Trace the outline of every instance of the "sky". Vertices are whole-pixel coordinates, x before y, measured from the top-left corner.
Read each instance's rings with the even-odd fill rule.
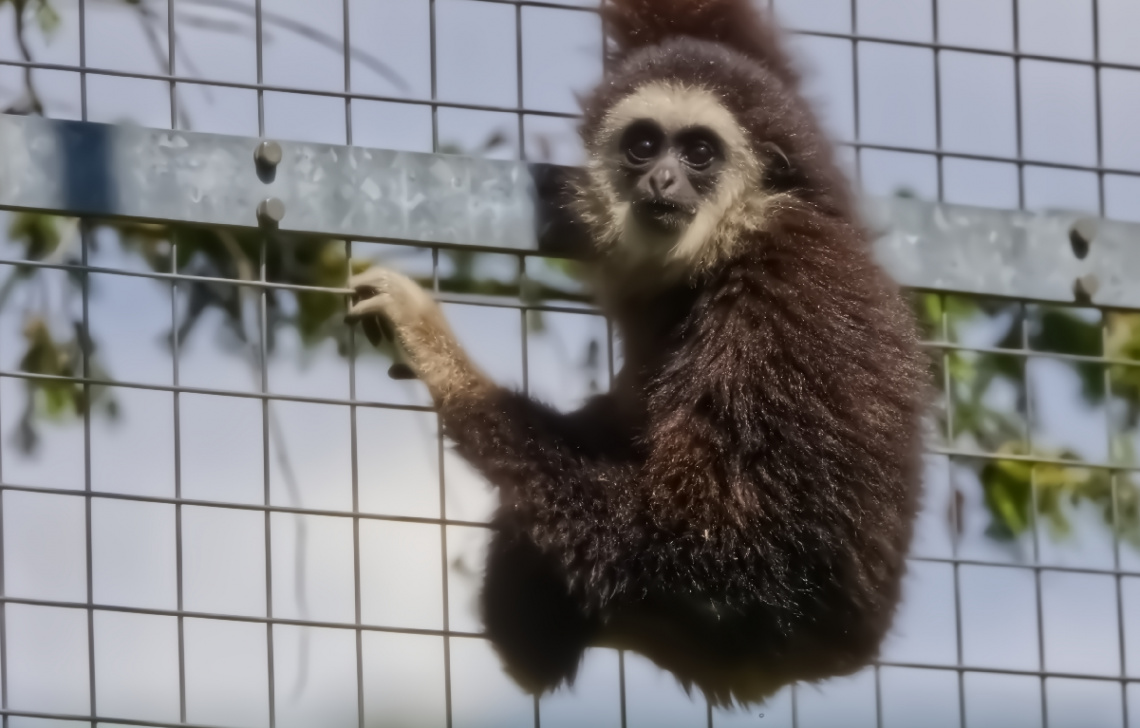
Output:
[[[1033,559],[1029,539],[1005,545],[989,538],[978,476],[968,467],[931,455],[914,555],[977,561],[958,568],[946,563],[913,562],[905,602],[883,656],[888,661],[950,667],[957,662],[959,618],[965,665],[1020,670],[1046,670],[1099,676],[1140,673],[1140,578],[1122,579],[1125,644],[1120,648],[1116,583],[1111,576],[1046,571],[1040,579],[1041,635],[1033,571],[1005,567]],[[834,138],[929,149],[937,145],[963,153],[1010,157],[1017,155],[1013,62],[1006,58],[945,51],[940,62],[941,125],[935,112],[933,56],[928,50],[864,42],[856,56],[841,38],[797,37],[793,44],[807,74],[807,89]],[[442,555],[440,526],[364,519],[360,529],[362,617],[367,624],[441,630],[445,561],[451,630],[478,632],[475,604],[487,529],[450,526]],[[432,414],[361,408],[357,415],[359,503],[365,513],[485,522],[496,504],[494,492],[448,450],[440,460]],[[91,539],[96,603],[172,611],[177,606],[175,519],[172,505],[95,499]],[[197,612],[265,616],[265,517],[253,511],[187,506],[182,516],[184,609]],[[261,407],[258,400],[187,394],[178,400],[183,497],[257,505],[263,494]],[[5,576],[7,595],[64,602],[86,601],[84,499],[67,494],[4,493]],[[169,617],[99,611],[95,623],[98,712],[137,720],[178,720],[177,623]],[[270,520],[274,615],[351,623],[354,613],[352,519],[274,514]],[[267,725],[266,630],[259,624],[187,618],[185,628],[188,720],[197,724]],[[82,610],[12,605],[7,607],[9,706],[24,710],[83,714],[88,710],[86,613]],[[876,726],[878,701],[884,726],[960,726],[959,679],[955,671],[883,667],[878,695],[872,670],[797,691],[797,726]],[[341,512],[352,509],[351,419],[343,406],[275,402],[281,435],[270,440],[269,479],[272,503]],[[468,0],[437,0],[438,92],[442,100],[510,107],[519,102],[514,6]],[[356,643],[346,629],[278,627],[273,630],[278,726],[356,724]],[[118,388],[119,421],[95,420],[91,441],[92,486],[96,491],[170,498],[174,491],[174,399],[169,393]],[[172,315],[169,285],[145,279],[92,275],[91,323],[104,363],[117,380],[170,385],[175,367],[162,341]],[[431,151],[430,108],[399,102],[339,98],[267,91],[266,134],[275,138],[346,143],[377,147]],[[522,103],[528,108],[567,113],[601,73],[599,21],[588,12],[522,7]],[[1024,60],[1021,79],[1024,156],[1036,161],[1097,163],[1095,86],[1091,69]],[[367,725],[441,725],[444,645],[439,637],[365,632],[363,644]],[[430,51],[426,0],[349,0],[352,46],[392,68],[399,84],[357,58],[350,68],[353,90],[401,99],[430,98]],[[340,4],[297,0],[263,0],[264,11],[337,39],[333,49],[299,36],[286,24],[267,24],[264,77],[267,84],[338,91],[345,87]],[[177,0],[181,75],[242,83],[256,82],[256,53],[244,0],[222,7],[207,0]],[[604,320],[586,312],[544,315],[545,330],[527,333],[526,379],[531,392],[564,409],[589,394],[580,352],[593,340],[609,352]],[[455,727],[532,725],[534,705],[502,674],[492,650],[480,638],[453,638],[449,649]],[[24,457],[10,446],[24,396],[20,380],[0,378],[0,433],[4,483],[68,490],[84,488],[83,430],[74,421],[48,425],[37,457]],[[1105,411],[1084,405],[1073,368],[1043,359],[1032,365],[1036,438],[1105,459]],[[477,362],[502,383],[523,386],[523,326],[518,311],[449,304],[446,314]],[[1125,727],[1119,682],[1050,678],[1045,701],[1051,728],[1140,727],[1140,693],[1134,687]],[[589,652],[577,686],[542,701],[542,726],[618,725],[618,657],[609,650]],[[112,0],[88,2],[87,59],[90,66],[146,73],[163,73],[135,14]],[[1021,48],[1027,52],[1089,59],[1094,40],[1088,0],[1021,0]],[[1041,725],[1040,681],[1035,677],[968,672],[963,681],[966,726]],[[628,726],[704,726],[706,708],[645,660],[625,656]],[[270,392],[337,399],[349,395],[349,366],[330,345],[309,353],[287,332],[268,368]],[[260,386],[247,357],[228,349],[218,320],[203,322],[181,352],[177,371],[182,385],[249,392]],[[165,82],[93,75],[88,77],[88,119],[170,127],[169,87]],[[1140,72],[1105,70],[1102,77],[1103,151],[1107,167],[1140,170]],[[868,193],[938,197],[940,169],[932,155],[865,150],[857,161],[849,149],[843,156]],[[249,136],[259,133],[255,90],[180,85],[181,127]],[[1010,3],[999,0],[940,0],[937,32],[946,44],[1012,49]],[[1011,163],[946,159],[940,174],[944,201],[1013,209],[1019,202],[1016,166]],[[0,311],[0,369],[17,369],[25,311],[46,307],[56,325],[79,306],[59,272],[40,271],[29,292]],[[1025,172],[1025,207],[1099,211],[1096,174],[1029,165]],[[497,131],[508,141],[486,155],[513,159],[519,152],[517,116],[498,112],[440,109],[439,142],[471,152]],[[859,32],[920,42],[933,39],[931,5],[913,0],[858,0]],[[1075,509],[1076,536],[1062,543],[1042,539],[1042,562],[1053,565],[1113,568],[1112,540],[1092,510]],[[1131,0],[1100,0],[1100,54],[1106,60],[1140,64],[1140,5]],[[582,160],[572,121],[528,115],[522,136],[527,157],[572,164]],[[779,17],[794,29],[850,33],[851,0],[776,0]],[[427,405],[420,384],[389,381],[383,359],[366,354],[355,365],[358,400]],[[79,60],[76,3],[57,1],[62,24],[49,41],[31,32],[33,55],[43,63],[76,64]],[[79,75],[68,71],[36,71],[50,117],[80,118]],[[786,690],[759,710],[716,713],[717,728],[791,726],[792,700]],[[1140,182],[1123,175],[1106,175],[1104,209],[1108,217],[1140,221]],[[416,271],[431,270],[428,252],[356,242],[352,255]],[[144,265],[106,238],[91,255],[92,265],[136,270]],[[963,532],[955,553],[946,517],[952,480],[964,495]],[[0,105],[9,104],[20,85],[19,68],[0,65]],[[303,523],[306,577],[298,600],[293,558]],[[510,275],[515,258],[487,255],[479,264],[493,275]],[[982,320],[962,337],[986,346],[1000,325]],[[0,7],[0,38],[11,38],[11,4]],[[281,449],[300,486],[294,494],[282,473]],[[1140,553],[1124,551],[1121,566],[1140,571]],[[12,719],[11,726],[41,728],[51,721]],[[165,2],[146,2],[165,28]],[[994,392],[998,406],[1013,407],[1009,393]],[[296,690],[301,663],[309,665],[303,689]],[[0,256],[20,254],[4,239]],[[0,60],[17,57],[5,41]]]

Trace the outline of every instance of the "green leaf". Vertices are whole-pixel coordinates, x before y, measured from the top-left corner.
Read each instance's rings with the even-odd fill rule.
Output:
[[[1032,524],[1031,515],[1032,498],[1031,479],[1032,465],[1023,461],[1000,460],[988,462],[983,468],[980,477],[983,488],[984,500],[992,519],[990,534],[996,537],[1013,538],[1026,532]]]
[[[47,0],[39,0],[36,8],[35,15],[36,21],[42,33],[46,36],[52,35],[58,28],[61,22],[60,16],[49,3]]]
[[[42,260],[52,254],[58,247],[62,238],[59,226],[61,218],[54,216],[36,213],[17,213],[12,217],[8,232],[10,239],[24,246],[24,257],[30,260]],[[26,274],[30,274],[32,269],[21,269]]]

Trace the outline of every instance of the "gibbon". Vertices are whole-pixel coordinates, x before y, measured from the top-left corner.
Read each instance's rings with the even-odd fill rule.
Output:
[[[758,702],[790,682],[852,673],[874,659],[895,612],[918,499],[927,371],[911,315],[896,287],[872,260],[868,233],[833,151],[801,93],[798,78],[773,25],[746,0],[609,0],[603,12],[616,52],[605,79],[583,103],[582,135],[589,160],[570,205],[593,242],[589,264],[600,307],[614,321],[624,346],[624,363],[612,389],[573,413],[560,413],[520,393],[496,385],[468,359],[431,296],[402,274],[375,268],[352,279],[356,295],[348,319],[389,325],[416,376],[428,387],[454,448],[496,487],[500,496],[481,603],[486,631],[510,675],[528,691],[542,692],[573,680],[585,647],[601,644],[640,652],[718,704]]]

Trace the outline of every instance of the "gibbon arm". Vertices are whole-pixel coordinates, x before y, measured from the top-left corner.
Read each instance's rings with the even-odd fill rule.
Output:
[[[636,454],[630,430],[622,425],[613,395],[599,395],[577,412],[562,414],[524,395],[496,385],[472,363],[452,333],[436,302],[417,283],[393,271],[375,268],[351,279],[359,301],[350,310],[349,321],[377,315],[388,320],[417,377],[424,382],[437,406],[446,434],[454,441],[457,451],[501,491],[502,515],[529,533],[539,547],[553,553],[565,564],[572,578],[592,594],[607,591],[607,572],[630,555],[634,533],[644,533],[633,522],[645,510],[635,506]]]

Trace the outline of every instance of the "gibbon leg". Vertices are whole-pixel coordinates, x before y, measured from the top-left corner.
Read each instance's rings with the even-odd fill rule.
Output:
[[[505,670],[526,690],[533,693],[541,693],[575,677],[584,649],[597,632],[597,622],[587,615],[567,589],[567,579],[555,558],[542,552],[530,539],[500,519],[489,549],[486,574],[481,600],[481,608],[486,632],[504,663]]]

